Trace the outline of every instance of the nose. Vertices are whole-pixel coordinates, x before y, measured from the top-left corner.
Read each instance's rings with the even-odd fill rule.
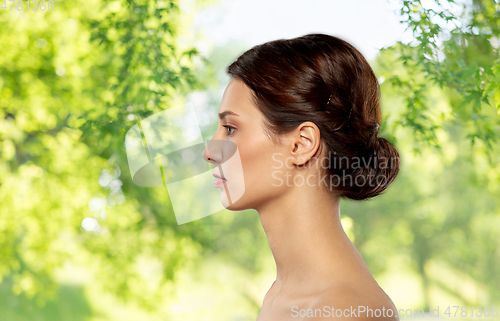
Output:
[[[204,150],[202,154],[203,159],[207,162],[213,162],[212,158],[210,156],[211,154],[208,149],[208,145]]]
[[[216,164],[220,164],[221,163],[222,155],[221,144],[216,143],[219,141],[214,140],[215,136],[213,138],[209,140],[202,154],[203,159],[207,162]]]

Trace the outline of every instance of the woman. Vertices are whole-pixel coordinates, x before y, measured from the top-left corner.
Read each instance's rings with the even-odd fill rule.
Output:
[[[219,128],[211,140],[235,143],[245,179],[233,173],[230,167],[221,172],[224,151],[206,150],[205,160],[217,165],[214,175],[217,179],[215,186],[221,189],[221,200],[229,210],[255,209],[259,215],[277,265],[277,277],[264,298],[258,321],[297,320],[303,319],[330,320],[333,316],[338,320],[398,320],[396,309],[391,300],[375,281],[359,253],[346,235],[341,225],[339,202],[342,197],[361,201],[381,194],[395,178],[399,170],[399,154],[386,139],[377,136],[381,118],[378,82],[370,66],[361,53],[348,43],[338,38],[322,34],[310,34],[297,38],[272,41],[256,46],[244,53],[227,68],[232,79],[225,90],[219,110]],[[244,190],[240,198],[230,199],[229,192],[233,188]]]

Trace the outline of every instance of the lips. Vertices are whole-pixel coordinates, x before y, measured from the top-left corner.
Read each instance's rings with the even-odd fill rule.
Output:
[[[216,179],[217,178],[215,182],[214,183],[214,187],[219,188],[223,188],[226,181],[226,179],[219,175],[214,172],[213,175]]]
[[[213,176],[218,179],[223,179],[221,180],[227,181],[225,178],[214,172],[213,171]]]

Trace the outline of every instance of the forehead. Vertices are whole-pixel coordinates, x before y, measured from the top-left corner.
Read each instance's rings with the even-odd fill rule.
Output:
[[[226,88],[223,95],[219,109],[219,113],[226,111],[231,111],[243,117],[256,117],[260,116],[260,112],[253,102],[252,99],[252,92],[250,88],[241,80],[234,78],[229,82]]]

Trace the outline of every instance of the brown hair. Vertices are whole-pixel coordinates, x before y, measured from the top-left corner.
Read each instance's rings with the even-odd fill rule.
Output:
[[[326,146],[329,157],[328,173],[336,179],[335,189],[339,196],[357,200],[367,199],[381,194],[395,178],[399,171],[399,153],[385,138],[377,137],[381,116],[379,101],[380,94],[378,81],[370,65],[359,51],[345,41],[333,36],[322,34],[309,34],[297,38],[276,40],[255,46],[245,52],[226,69],[231,76],[242,80],[253,92],[254,101],[266,120],[266,128],[277,135],[289,132],[305,121],[310,121],[316,124],[320,130],[322,143],[320,151]],[[358,166],[354,166],[356,159]],[[362,178],[364,183],[360,184]]]

